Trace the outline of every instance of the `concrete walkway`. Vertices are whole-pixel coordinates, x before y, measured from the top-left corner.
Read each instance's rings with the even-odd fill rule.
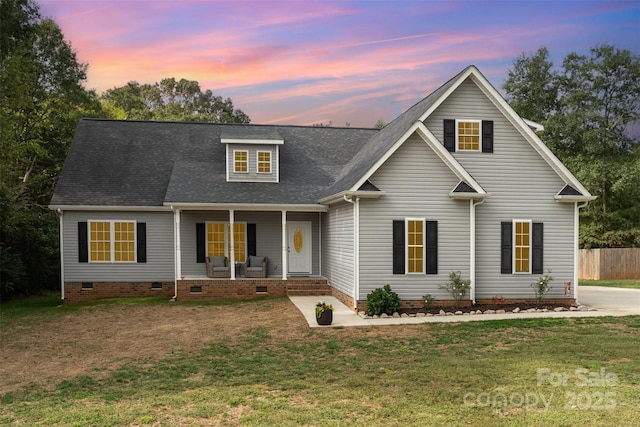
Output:
[[[622,315],[626,314],[633,315],[640,315],[640,289],[632,289],[595,286],[578,286],[578,301],[583,304],[602,310],[618,312]]]
[[[415,324],[445,322],[464,322],[490,320],[549,318],[619,316],[634,315],[640,315],[640,306],[631,309],[605,308],[598,308],[594,311],[574,311],[534,313],[521,312],[517,313],[469,315],[470,314],[443,316],[415,317],[364,319],[333,296],[290,296],[289,298],[300,311],[307,321],[310,327],[342,327],[388,325]],[[315,317],[315,305],[319,300],[333,305],[333,323],[329,326],[321,326],[317,324]],[[587,295],[581,295],[580,300],[584,297],[588,300]],[[620,289],[618,288],[601,288],[605,289]],[[632,302],[634,297],[628,297]],[[636,291],[640,297],[640,290]],[[580,290],[585,289],[581,286]]]

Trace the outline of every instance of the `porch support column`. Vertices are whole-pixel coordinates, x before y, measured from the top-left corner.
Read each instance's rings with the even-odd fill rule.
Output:
[[[288,262],[288,254],[287,235],[286,231],[287,219],[287,210],[282,210],[282,280],[287,280]]]
[[[476,270],[475,266],[476,262],[476,249],[475,226],[476,222],[475,217],[475,202],[472,198],[470,201],[470,279],[471,283],[470,292],[470,299],[474,305],[476,301],[475,297],[476,287]]]
[[[175,266],[174,270],[175,270],[174,298],[177,299],[177,295],[178,291],[177,287],[177,283],[180,279],[182,275],[181,272],[181,235],[180,231],[181,225],[181,213],[180,209],[171,208],[174,209],[174,228],[175,250],[175,256],[174,260]]]
[[[234,225],[235,224],[234,217],[234,210],[230,208],[229,213],[229,223],[230,228],[229,233],[230,247],[229,251],[230,259],[229,263],[230,271],[230,276],[231,280],[236,280],[235,273],[235,245],[234,230],[235,232]]]

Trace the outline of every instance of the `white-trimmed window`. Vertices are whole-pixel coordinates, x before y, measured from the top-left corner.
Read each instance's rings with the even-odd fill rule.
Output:
[[[226,256],[230,258],[231,248],[231,224],[227,222],[208,222],[206,225],[206,238],[207,256]],[[235,262],[245,262],[247,249],[247,231],[246,223],[242,222],[235,222],[233,228],[234,248]]]
[[[257,151],[257,173],[272,173],[272,160],[271,162],[272,155],[271,151]]]
[[[89,262],[136,262],[136,221],[89,221],[89,231],[88,235],[89,241]]]
[[[532,220],[513,220],[513,239],[514,245],[513,258],[513,269],[514,273],[531,273],[531,245],[532,241],[531,237],[532,225]]]
[[[249,169],[248,162],[248,150],[234,150],[234,173],[248,173]]]
[[[406,273],[424,273],[425,261],[425,219],[407,218],[405,227],[406,231]]]
[[[456,120],[456,149],[460,151],[480,151],[481,147],[481,138],[482,132],[480,120]]]

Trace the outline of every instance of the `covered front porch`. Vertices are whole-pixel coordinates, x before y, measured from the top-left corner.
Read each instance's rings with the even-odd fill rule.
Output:
[[[322,214],[328,210],[326,205],[206,205],[171,206],[174,214],[176,285],[179,295],[195,293],[215,295],[226,294],[230,299],[234,296],[261,293],[266,285],[268,295],[283,295],[284,282],[300,279],[304,282],[321,280]],[[224,257],[228,267],[227,272],[221,279],[217,274],[214,282],[205,261],[213,261],[212,257]],[[248,263],[254,257],[267,260],[266,271],[260,279],[249,278],[247,272]],[[231,291],[222,291],[230,287],[236,287]]]

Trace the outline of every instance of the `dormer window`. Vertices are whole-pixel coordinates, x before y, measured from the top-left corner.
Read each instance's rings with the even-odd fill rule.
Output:
[[[244,150],[234,150],[234,173],[248,173],[248,151]]]
[[[265,173],[270,174],[272,170],[272,151],[257,151],[257,173]]]
[[[284,140],[277,130],[271,127],[265,126],[248,127],[244,126],[235,127],[229,126],[221,135],[220,142],[226,145],[226,157],[227,161],[226,174],[228,182],[248,182],[279,183],[279,160],[280,146],[284,144]]]

